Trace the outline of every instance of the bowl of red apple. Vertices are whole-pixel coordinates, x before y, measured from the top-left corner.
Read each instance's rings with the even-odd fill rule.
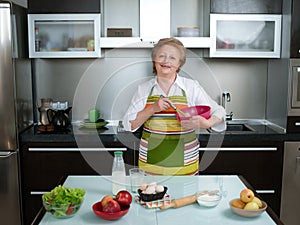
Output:
[[[101,218],[105,220],[117,220],[126,215],[130,209],[130,205],[132,201],[132,197],[130,193],[129,192],[125,190],[120,190],[114,198],[112,195],[107,195],[103,197],[102,197],[101,201],[97,202],[93,204],[92,208],[95,214],[96,215]]]

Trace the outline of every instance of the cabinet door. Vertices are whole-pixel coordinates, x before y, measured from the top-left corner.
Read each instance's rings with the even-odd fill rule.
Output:
[[[283,147],[281,143],[257,143],[250,143],[246,144],[236,143],[224,143],[221,148],[216,151],[216,149],[210,148],[201,148],[200,150],[202,157],[200,164],[200,174],[216,174],[235,175],[233,174],[241,175],[253,186],[255,190],[270,206],[279,216],[280,210],[281,186]],[[210,160],[215,157],[209,165],[207,165],[207,160]]]
[[[226,57],[262,58],[280,58],[281,28],[281,15],[253,14],[210,14],[211,19],[210,24],[210,31],[212,46],[210,49],[210,57]]]
[[[29,52],[29,57],[34,58],[95,58],[101,56],[100,43],[100,14],[28,14]]]
[[[298,0],[293,0],[292,14],[291,23],[291,42],[290,55],[293,59],[293,57],[299,58],[300,56],[300,22],[299,18],[300,14],[300,1]]]
[[[100,13],[100,1],[98,0],[89,0],[85,1],[77,0],[53,0],[49,1],[33,0],[28,0],[28,12],[31,13]]]
[[[273,14],[281,14],[282,10],[282,0],[242,0],[244,1],[238,0],[211,0],[211,12],[216,13],[252,13]]]

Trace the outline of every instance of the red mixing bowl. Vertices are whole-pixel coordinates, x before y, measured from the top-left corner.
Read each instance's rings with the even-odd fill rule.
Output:
[[[125,215],[129,211],[130,207],[130,205],[126,207],[122,207],[120,212],[110,213],[104,212],[102,211],[102,207],[101,202],[96,202],[92,207],[95,214],[99,217],[106,220],[115,220],[119,219]]]
[[[181,111],[188,115],[187,117],[183,116],[179,113],[177,111],[176,116],[179,121],[183,120],[187,120],[194,116],[199,115],[207,119],[211,118],[210,117],[210,107],[208,106],[202,105],[198,105],[200,106],[193,106],[181,109]]]

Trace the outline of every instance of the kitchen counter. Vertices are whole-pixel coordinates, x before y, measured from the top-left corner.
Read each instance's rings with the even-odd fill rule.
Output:
[[[99,137],[103,145],[107,142],[111,143],[124,142],[129,142],[138,141],[141,135],[141,129],[133,133],[124,131],[118,126],[118,122],[112,120],[108,125],[101,129],[94,129],[84,128],[79,125],[79,123],[74,123],[69,127],[67,129],[50,132],[42,132],[38,131],[37,126],[33,126],[20,135],[20,142],[51,142],[53,143],[58,142],[70,143],[81,142],[92,143],[94,140],[99,141]],[[300,135],[296,133],[290,134],[285,133],[284,130],[266,122],[262,121],[252,123],[251,120],[249,125],[252,131],[229,131],[218,133],[207,130],[200,130],[196,131],[200,142],[204,142],[215,139],[232,142],[239,141],[299,141]],[[240,123],[240,122],[248,124],[244,121],[238,120],[229,121],[230,124]]]
[[[111,223],[123,225],[128,224],[160,225],[183,224],[187,225],[192,224],[221,224],[226,225],[255,224],[262,224],[266,225],[277,224],[282,224],[280,220],[274,214],[270,207],[258,217],[250,218],[241,217],[233,213],[229,206],[230,199],[238,198],[241,190],[247,187],[251,188],[247,182],[241,177],[231,175],[229,176],[194,176],[190,177],[184,176],[175,176],[171,177],[163,176],[147,176],[147,182],[154,181],[168,187],[168,193],[171,198],[178,198],[194,194],[202,190],[212,190],[216,189],[220,190],[223,195],[221,202],[215,207],[211,208],[207,208],[194,203],[190,205],[175,209],[159,210],[161,209],[146,209],[137,202],[132,202],[129,212],[119,220],[111,222],[104,220],[96,216],[92,210],[92,205],[100,200],[104,195],[111,195],[111,176],[68,176],[63,185],[75,188],[82,188],[86,190],[85,199],[80,209],[74,217],[66,219],[56,219],[49,213],[44,213],[42,209],[32,225],[55,224],[65,225],[70,224],[104,224]],[[129,190],[129,177],[127,177],[127,190]]]

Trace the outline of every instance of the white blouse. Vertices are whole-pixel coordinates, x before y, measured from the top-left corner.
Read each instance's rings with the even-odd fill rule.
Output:
[[[224,118],[223,122],[217,125],[212,127],[212,129],[218,132],[224,131],[226,128],[226,121],[225,123],[226,114],[225,109],[221,106],[216,103],[205,91],[200,85],[198,81],[177,75],[176,81],[172,85],[168,95],[161,89],[157,82],[157,78],[156,76],[150,80],[138,86],[138,89],[131,101],[131,103],[123,119],[123,124],[126,131],[131,131],[131,126],[130,121],[136,119],[137,113],[144,109],[149,95],[152,88],[153,87],[152,95],[163,95],[167,97],[177,95],[182,95],[182,90],[184,90],[186,94],[187,100],[189,106],[204,105],[210,106],[211,110],[211,114],[219,118]]]

